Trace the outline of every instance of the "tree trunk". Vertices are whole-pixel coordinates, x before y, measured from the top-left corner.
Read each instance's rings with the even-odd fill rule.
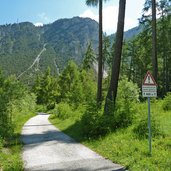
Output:
[[[119,8],[118,21],[117,28],[116,39],[115,50],[113,59],[112,64],[112,71],[110,84],[106,98],[105,104],[105,108],[104,110],[106,114],[109,114],[111,106],[113,110],[113,108],[115,105],[116,98],[117,94],[118,82],[119,78],[120,66],[121,60],[122,48],[123,40],[124,26],[125,12],[126,0],[120,0],[119,3]]]
[[[157,45],[156,30],[156,0],[152,0],[152,59],[153,71],[153,75],[156,82],[157,82],[158,69],[157,54],[156,43]]]
[[[100,107],[101,106],[102,96],[102,77],[103,79],[102,64],[103,60],[102,53],[103,46],[102,45],[102,33],[103,35],[102,28],[102,10],[103,4],[102,0],[99,0],[99,50],[98,65],[98,78],[97,93],[97,103]]]

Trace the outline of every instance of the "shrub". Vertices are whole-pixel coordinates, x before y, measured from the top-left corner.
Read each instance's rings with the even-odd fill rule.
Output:
[[[38,105],[40,104],[36,105],[36,111],[41,113],[42,112],[47,112],[47,109],[45,105]]]
[[[7,139],[13,136],[15,125],[15,121],[16,115],[20,114],[24,115],[30,112],[34,111],[35,105],[35,98],[34,94],[30,94],[28,90],[14,77],[9,77],[5,79],[4,77],[3,80],[0,72],[0,81],[1,79],[0,88],[0,135],[3,139]]]
[[[4,122],[0,123],[0,136],[4,139],[9,139],[11,136],[12,138],[12,136],[14,132],[14,124],[10,121],[6,121],[8,122]]]
[[[133,119],[133,116],[135,113],[136,108],[135,107],[136,104],[139,100],[139,89],[137,85],[132,82],[130,82],[125,78],[123,78],[119,83],[118,93],[116,101],[116,106],[114,112],[115,117],[116,121],[116,126],[119,127],[125,127],[131,124]]]
[[[81,119],[82,125],[82,129],[84,136],[89,137],[96,137],[100,134],[99,131],[99,122],[101,114],[100,113],[94,101],[92,104],[88,105],[87,109],[83,115]]]
[[[118,93],[117,95],[118,99],[124,99],[129,102],[138,102],[139,100],[139,95],[140,91],[137,84],[136,84],[131,81],[127,81],[129,80],[125,77],[123,77],[119,82],[118,89]]]
[[[3,147],[3,140],[0,136],[0,152]]]
[[[140,120],[138,124],[134,127],[133,132],[140,138],[148,138],[148,132],[149,134],[148,125],[148,118],[144,118]],[[162,133],[160,130],[160,125],[155,119],[151,119],[151,125],[152,137],[155,137],[163,134]]]
[[[136,84],[131,83],[133,82],[129,82],[125,79],[122,79],[119,83],[118,98],[117,96],[116,106],[117,107],[113,108],[113,103],[109,102],[110,105],[108,106],[110,111],[111,111],[110,114],[103,115],[103,111],[99,110],[97,106],[96,107],[96,102],[93,102],[88,105],[87,109],[81,119],[83,128],[83,134],[88,137],[91,137],[96,138],[100,136],[102,136],[110,132],[110,131],[114,131],[119,128],[128,126],[132,123],[134,112],[135,114],[135,108],[134,106],[136,101],[137,103],[139,95],[139,90]]]
[[[171,92],[169,93],[165,96],[165,97],[163,101],[163,109],[166,111],[171,110]]]
[[[101,110],[96,106],[96,102],[92,102],[92,103],[88,105],[87,109],[83,115],[81,119],[82,125],[82,130],[85,137],[92,138],[97,138],[105,135],[111,131],[116,129],[116,122],[114,115],[104,115],[102,110]]]
[[[56,105],[56,106],[52,111],[52,113],[56,115],[59,119],[63,120],[67,119],[72,116],[73,116],[73,112],[71,106],[67,103],[62,102]]]
[[[35,104],[36,98],[36,96],[32,93],[26,92],[21,96],[23,97],[18,99],[12,100],[9,104],[9,109],[11,113],[15,113],[26,114],[30,112],[34,112],[36,107],[36,102]]]

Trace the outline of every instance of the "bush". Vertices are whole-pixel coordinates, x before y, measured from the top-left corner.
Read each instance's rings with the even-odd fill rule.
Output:
[[[104,115],[102,110],[101,110],[96,106],[96,102],[92,102],[92,103],[88,105],[87,109],[83,115],[81,119],[82,125],[82,130],[85,137],[92,138],[97,138],[101,136],[103,136],[112,131],[116,129],[117,128],[116,124],[116,120],[114,116],[115,115]]]
[[[36,110],[35,108],[36,112],[41,112],[39,113],[43,112],[47,112],[47,110],[46,106],[41,104],[42,105],[38,104],[36,106]]]
[[[3,147],[3,140],[0,136],[0,152]]]
[[[59,119],[63,120],[68,119],[68,118],[73,116],[73,112],[71,106],[69,104],[62,102],[56,105],[56,106],[51,112],[56,115]]]
[[[167,94],[164,99],[163,104],[163,109],[166,111],[171,110],[171,92]]]
[[[14,124],[10,121],[6,121],[8,122],[4,122],[0,123],[0,136],[4,139],[9,139],[11,136],[12,138],[12,136],[14,132]]]
[[[132,123],[133,117],[136,112],[136,107],[135,109],[136,104],[139,100],[139,89],[137,85],[132,82],[130,82],[125,78],[123,78],[119,83],[117,99],[116,100],[116,105],[114,113],[116,121],[116,126],[119,127],[126,127]]]
[[[5,140],[13,136],[15,125],[15,116],[20,114],[23,115],[27,114],[29,112],[33,112],[35,108],[35,98],[34,94],[30,94],[28,90],[14,77],[9,77],[5,79],[2,76],[0,72],[0,136]]]
[[[88,105],[87,109],[83,115],[81,119],[82,125],[82,129],[84,136],[89,137],[94,137],[94,138],[100,135],[101,133],[102,135],[102,131],[100,130],[98,129],[100,129],[99,122],[101,115],[101,114],[97,107],[95,102],[94,102],[90,105]]]
[[[134,127],[133,132],[140,138],[148,138],[149,131],[148,128],[148,118],[144,118],[140,120],[138,124]],[[154,119],[151,119],[151,125],[152,137],[155,137],[163,134],[162,133],[160,130],[160,126],[158,122]]]
[[[16,114],[14,113],[26,114],[32,112],[34,112],[36,107],[36,102],[35,104],[36,98],[36,97],[33,93],[25,92],[22,96],[21,98],[13,100],[8,104],[10,104],[9,108],[11,113],[12,113]]]
[[[137,84],[136,84],[131,81],[127,81],[129,80],[125,77],[123,78],[119,81],[118,89],[118,93],[117,95],[118,99],[117,99],[118,101],[121,97],[121,99],[125,99],[126,101],[130,103],[133,102],[139,102],[139,97],[140,89],[139,89]]]
[[[89,104],[87,109],[82,117],[81,122],[82,120],[83,133],[85,136],[90,137],[96,138],[100,136],[104,136],[105,135],[111,131],[114,131],[119,128],[128,126],[132,123],[134,112],[135,114],[135,109],[134,105],[138,100],[139,94],[139,90],[136,84],[131,83],[133,82],[129,82],[125,79],[122,79],[119,83],[118,98],[117,96],[116,106],[117,107],[113,108],[113,102],[109,102],[109,106],[110,114],[103,115],[103,111],[99,110],[97,106],[96,107],[96,102],[93,102]]]

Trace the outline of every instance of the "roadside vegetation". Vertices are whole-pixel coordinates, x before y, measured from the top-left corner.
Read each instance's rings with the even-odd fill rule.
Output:
[[[171,171],[171,152],[171,110],[164,110],[165,102],[170,106],[171,103],[168,103],[164,100],[154,100],[151,107],[152,117],[152,156],[149,155],[148,138],[148,134],[147,103],[137,103],[134,107],[134,113],[131,112],[132,116],[131,124],[129,124],[125,127],[121,126],[125,120],[114,120],[111,118],[108,119],[109,123],[113,126],[109,127],[105,118],[105,117],[99,121],[102,115],[97,114],[96,110],[89,112],[89,117],[87,112],[83,106],[81,111],[77,110],[72,112],[73,114],[69,117],[64,119],[63,117],[58,116],[58,112],[50,116],[50,121],[60,129],[72,137],[76,140],[84,144],[100,154],[106,158],[111,159],[113,162],[121,164],[131,171],[143,171],[147,170],[152,171],[156,170],[165,171]],[[121,124],[118,128],[111,129],[115,125],[117,121]],[[85,114],[81,112],[85,110]],[[59,112],[62,113],[62,112],[59,108]],[[70,113],[70,108],[69,110],[67,113]],[[100,111],[97,113],[102,113]],[[171,96],[168,97],[171,99]]]
[[[35,108],[35,95],[31,94],[20,82],[15,79],[15,77],[10,76],[12,77],[5,78],[2,73],[1,71],[0,74],[0,167],[3,171],[10,170],[23,170],[23,160],[22,162],[21,155],[22,145],[20,141],[20,136],[21,130],[24,124],[30,117],[34,116]]]
[[[151,103],[151,112],[152,117],[151,121],[152,125],[152,157],[149,153],[148,138],[148,113],[146,99],[143,99],[140,94],[140,90],[137,85],[124,76],[120,78],[115,108],[111,104],[110,113],[106,114],[103,108],[99,108],[96,102],[96,88],[95,77],[93,77],[93,71],[89,68],[86,70],[79,68],[75,63],[71,61],[60,75],[57,81],[58,85],[56,96],[58,102],[54,104],[54,108],[47,111],[52,114],[49,120],[56,126],[76,140],[84,144],[97,152],[106,158],[110,159],[114,162],[121,164],[127,169],[135,171],[140,170],[164,170],[171,170],[171,155],[170,151],[171,143],[171,115],[170,104],[171,96],[169,92],[163,99],[157,99],[152,98]],[[108,85],[108,78],[105,78],[103,84],[104,90],[103,92],[105,96]]]

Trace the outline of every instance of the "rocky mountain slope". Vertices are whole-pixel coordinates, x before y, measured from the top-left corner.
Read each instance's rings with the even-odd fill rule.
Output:
[[[31,23],[27,22],[15,24],[11,24],[5,25],[0,26],[0,67],[4,70],[6,74],[15,74],[18,76],[22,75],[23,71],[26,74],[32,74],[40,70],[45,70],[49,65],[55,74],[59,69],[64,67],[68,60],[73,59],[78,63],[82,61],[88,43],[92,41],[93,48],[97,51],[98,43],[98,24],[96,21],[86,18],[75,17],[71,19],[62,19],[58,20],[51,24],[45,25],[42,27],[36,27]]]
[[[98,49],[98,23],[90,18],[85,18],[76,17],[69,19],[61,19],[49,24],[39,27],[34,26],[32,23],[28,22],[9,24],[0,26],[0,66],[7,75],[11,74],[15,74],[19,78],[31,78],[36,73],[40,71],[46,70],[49,65],[52,71],[55,75],[63,68],[68,61],[72,59],[79,63],[81,62],[83,58],[87,48],[88,43],[92,42],[91,43],[96,53]],[[129,38],[137,34],[140,30],[138,28],[134,28],[125,33],[125,36]],[[115,36],[111,34],[110,38],[113,42]]]

